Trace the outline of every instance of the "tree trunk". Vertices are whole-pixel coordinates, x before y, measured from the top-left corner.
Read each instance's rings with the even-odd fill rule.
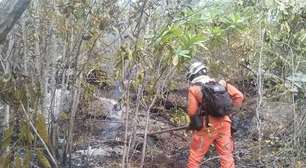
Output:
[[[56,68],[57,48],[57,40],[55,35],[55,31],[54,26],[55,28],[54,18],[52,17],[50,25],[50,30],[49,30],[51,35],[49,45],[48,52],[50,56],[50,71],[51,76],[50,77],[50,82],[51,102],[49,110],[50,116],[50,120],[49,127],[48,131],[51,138],[51,148],[52,153],[58,156],[58,150],[57,152],[58,146],[57,136],[58,138],[57,132],[58,126],[56,122],[55,122],[58,116],[57,117],[58,114],[56,110],[58,109],[57,105],[58,97],[56,93]],[[52,7],[55,11],[55,3],[54,1],[50,1]]]
[[[67,155],[69,156],[68,160],[69,164],[69,167],[71,167],[71,156],[73,140],[73,135],[74,125],[76,113],[78,109],[79,102],[81,89],[81,79],[77,79],[76,84],[77,88],[74,91],[73,101],[72,110],[70,116],[69,126],[67,142],[64,154],[64,162],[65,164]]]
[[[0,122],[1,126],[0,133],[2,134],[5,129],[8,128],[9,128],[10,109],[10,106],[6,104],[1,104],[0,102],[0,106],[3,106],[1,107],[0,108]],[[11,69],[10,68],[11,64],[9,63],[12,61],[5,60],[5,63],[4,61],[3,66],[4,74],[8,74],[11,73]],[[5,59],[8,59],[10,53],[14,45],[14,41],[15,42],[13,38],[10,38],[7,51],[6,52],[7,58]],[[9,150],[9,146],[6,150],[8,151]]]
[[[4,0],[4,1],[0,3],[0,44],[4,41],[7,35],[13,27],[16,22],[27,8],[30,2],[30,0]]]

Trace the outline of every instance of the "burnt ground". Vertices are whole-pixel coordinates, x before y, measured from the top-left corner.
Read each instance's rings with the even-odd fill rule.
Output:
[[[285,134],[287,126],[284,118],[290,117],[290,107],[286,104],[263,104],[262,113],[260,119],[262,122],[262,140],[258,139],[257,121],[255,116],[256,102],[256,98],[248,98],[241,110],[233,119],[233,123],[235,123],[237,130],[234,134],[235,147],[235,151],[234,155],[237,168],[250,168],[254,167],[258,168],[271,167],[284,167],[290,160],[282,160],[282,154],[287,152],[282,140],[283,133]],[[105,130],[111,121],[107,120],[107,117],[99,114],[99,116],[91,116],[78,120],[73,158],[73,167],[80,168],[108,168],[121,167],[122,156],[124,147],[124,126],[121,120],[121,126],[112,131],[116,136],[105,136]],[[188,148],[191,138],[191,132],[182,130],[178,131],[149,136],[148,139],[145,162],[145,167],[150,168],[158,167],[159,168],[182,168],[186,166],[188,155]],[[179,126],[171,121],[171,109],[179,108],[173,104],[180,104],[180,108],[184,109],[185,95],[186,92],[179,92],[178,97],[170,94],[170,100],[158,102],[156,107],[151,110],[150,125],[149,132],[171,128]],[[139,167],[143,142],[142,136],[136,136],[134,145],[129,154],[130,163],[129,167]],[[203,160],[202,168],[212,168],[219,167],[218,157],[212,145],[210,150]],[[138,131],[144,131],[143,123],[139,123]],[[140,115],[140,121],[145,122],[145,115]],[[177,103],[172,103],[174,99]],[[304,161],[300,161],[302,166]],[[142,110],[141,114],[146,113]]]
[[[260,128],[261,136],[258,135],[259,131],[257,127],[256,111],[257,103],[256,98],[248,98],[242,109],[236,114],[232,120],[237,130],[236,131],[233,136],[235,144],[235,149],[234,153],[236,168],[250,168],[291,167],[293,162],[291,152],[290,143],[288,134],[290,133],[292,124],[290,118],[292,118],[292,106],[290,103],[282,102],[274,102],[264,103],[260,109]],[[165,133],[158,136],[156,143],[160,152],[147,158],[146,167],[185,168],[188,156],[188,147],[191,137],[191,132],[178,131],[171,133]],[[203,160],[201,168],[211,168],[220,167],[218,158],[213,145]],[[299,165],[294,167],[306,167],[306,165],[303,158],[297,161]],[[157,115],[158,117],[154,120],[160,120],[160,118],[168,118],[163,112],[162,115]]]
[[[103,135],[103,129],[108,122],[101,118],[96,118],[82,122],[87,126],[87,128],[79,129],[79,136],[76,140],[77,144],[75,147],[73,166],[77,168],[94,167],[92,168],[105,167],[120,167],[124,142],[123,140],[124,134],[124,129],[123,125],[115,131],[118,134],[112,139]],[[188,148],[191,138],[191,133],[184,130],[170,132],[156,135],[152,135],[148,137],[147,156],[145,162],[145,167],[150,168],[158,167],[171,168],[183,168],[186,164],[188,156]],[[247,111],[250,109],[242,109],[245,111],[236,120],[238,126],[238,130],[235,134],[236,147],[235,156],[237,167],[252,167],[249,162],[249,155],[253,155],[249,152],[250,145],[249,141],[256,142],[256,138],[253,138],[250,129],[254,115],[252,111]],[[169,119],[171,115],[160,110],[152,112],[150,123],[152,124],[150,131],[156,131],[168,128],[172,128],[176,126]],[[131,167],[138,167],[140,162],[143,138],[138,136],[137,142],[131,155]],[[214,151],[213,145],[203,161],[204,163],[202,167],[207,168],[218,167],[218,157]]]
[[[147,167],[184,168],[187,162],[188,154],[188,148],[191,138],[191,132],[181,131],[166,133],[158,135],[157,140],[158,138],[157,145],[163,152],[159,154],[152,158],[147,159]],[[255,112],[253,111],[254,101],[255,100],[251,100],[246,103],[245,108],[241,109],[240,113],[235,116],[233,120],[236,124],[237,130],[234,134],[235,148],[235,159],[237,167],[253,167],[258,165],[253,159],[251,163],[250,162],[251,157],[253,157],[253,153],[251,153],[249,149],[251,148],[250,144],[254,143],[255,145],[257,140],[253,132],[254,122],[254,118]],[[219,167],[218,157],[215,151],[214,146],[211,146],[210,150],[207,154],[203,160],[202,168],[210,168]],[[159,116],[157,119],[164,116]],[[162,163],[159,161],[163,160]]]

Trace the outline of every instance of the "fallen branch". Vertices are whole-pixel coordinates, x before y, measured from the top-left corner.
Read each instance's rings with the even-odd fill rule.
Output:
[[[148,136],[153,135],[165,133],[170,132],[182,130],[186,130],[190,127],[187,125],[183,126],[181,126],[173,128],[163,130],[159,131],[152,132],[147,134]],[[140,135],[145,135],[143,133],[141,134],[137,134]]]

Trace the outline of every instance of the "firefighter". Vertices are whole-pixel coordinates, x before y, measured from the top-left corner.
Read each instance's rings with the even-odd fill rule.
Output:
[[[209,149],[210,145],[214,144],[217,152],[220,158],[220,162],[221,168],[233,168],[235,167],[233,155],[233,142],[231,134],[231,119],[228,115],[217,117],[207,114],[207,118],[203,117],[203,127],[197,130],[193,130],[191,143],[190,147],[187,168],[196,168],[200,167],[203,158]],[[205,84],[211,82],[217,82],[207,74],[208,69],[205,65],[200,62],[195,62],[190,66],[189,71],[187,75],[187,79],[191,84],[188,89],[188,114],[190,118],[193,118],[197,113],[203,103],[207,101],[203,98],[202,88],[197,83]],[[242,93],[236,88],[232,85],[227,83],[223,80],[222,80],[217,83],[222,85],[226,90],[231,100],[231,104],[238,109],[242,104],[244,97]]]

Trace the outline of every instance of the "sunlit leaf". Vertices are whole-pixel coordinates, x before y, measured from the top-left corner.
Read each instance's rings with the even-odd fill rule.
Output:
[[[190,58],[190,54],[189,56],[190,52],[189,50],[184,50],[180,48],[178,48],[177,50],[176,48],[175,54],[177,57],[181,57]]]
[[[203,43],[199,43],[198,46],[199,46],[205,50],[208,51],[209,50]]]
[[[178,65],[179,61],[179,57],[178,56],[174,56],[173,59],[172,63],[173,63],[174,66]]]

